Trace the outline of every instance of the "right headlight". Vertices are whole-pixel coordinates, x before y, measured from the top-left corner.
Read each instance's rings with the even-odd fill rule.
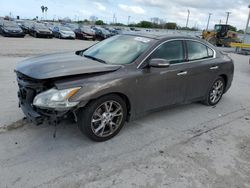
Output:
[[[33,105],[40,108],[45,108],[59,110],[66,110],[75,106],[80,103],[78,102],[70,102],[69,99],[71,97],[77,93],[80,89],[82,87],[75,87],[77,88],[72,88],[68,89],[58,90],[54,88],[51,89],[41,93],[36,96],[33,101]]]

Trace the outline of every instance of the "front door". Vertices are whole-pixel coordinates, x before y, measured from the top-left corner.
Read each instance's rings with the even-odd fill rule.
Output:
[[[147,67],[143,69],[137,69],[140,71],[140,75],[137,80],[138,80],[138,91],[141,95],[138,100],[140,107],[143,111],[147,111],[153,109],[165,106],[183,102],[184,101],[186,89],[185,88],[186,79],[185,78],[187,73],[185,69],[183,69],[185,59],[185,55],[184,48],[182,39],[173,41],[166,42],[161,45],[148,57],[144,63],[148,63],[152,59],[159,58],[168,60],[170,63],[170,67],[166,68],[161,68]]]

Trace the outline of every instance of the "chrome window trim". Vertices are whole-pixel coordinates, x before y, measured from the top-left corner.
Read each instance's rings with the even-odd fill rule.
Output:
[[[140,67],[152,53],[162,45],[168,42],[175,41],[191,41],[200,43],[204,45],[208,48],[212,50],[213,52],[213,57],[204,59],[193,60],[185,62],[172,64],[171,66],[179,65],[184,64],[196,62],[208,60],[215,59],[216,57],[216,51],[212,48],[208,46],[208,45],[201,41],[193,39],[177,38],[179,39],[170,39],[163,42],[158,45],[145,57],[137,67],[138,70]]]

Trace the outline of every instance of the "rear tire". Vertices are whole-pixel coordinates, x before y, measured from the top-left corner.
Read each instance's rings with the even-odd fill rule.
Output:
[[[213,83],[206,96],[205,100],[203,102],[205,105],[212,106],[216,105],[221,99],[224,93],[225,87],[225,81],[222,77],[218,77]]]
[[[207,40],[209,43],[215,46],[217,46],[217,39],[214,37],[209,37]]]
[[[79,110],[78,114],[78,125],[82,133],[83,133],[91,139],[95,141],[100,142],[108,140],[112,138],[117,135],[122,128],[125,122],[127,114],[127,109],[126,104],[120,96],[113,94],[107,95],[99,98],[91,102],[85,107]]]

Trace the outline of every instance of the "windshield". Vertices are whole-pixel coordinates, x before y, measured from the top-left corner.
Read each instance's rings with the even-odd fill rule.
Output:
[[[219,32],[220,31],[222,26],[220,25],[215,25],[215,29],[213,29],[217,32]]]
[[[45,25],[41,24],[35,24],[35,27],[41,29],[47,29],[47,27]]]
[[[14,22],[8,21],[4,21],[3,24],[5,27],[14,28],[18,28],[18,25]]]
[[[76,24],[66,24],[68,25],[65,25],[73,30],[77,29],[79,26]]]
[[[85,56],[90,56],[103,61],[107,63],[108,64],[127,64],[131,63],[145,51],[149,46],[151,42],[151,39],[147,38],[134,36],[124,35],[118,35],[116,36],[115,36],[98,43],[87,50],[82,54]]]
[[[82,26],[80,29],[81,31],[89,33],[93,33],[93,31],[90,27]]]
[[[33,23],[31,22],[25,22],[21,25],[23,25],[27,27],[31,27]]]
[[[65,31],[73,31],[71,29],[67,27],[61,27],[63,26],[59,27],[60,30]]]
[[[103,32],[102,33],[107,35],[111,33],[105,29],[101,29],[103,28],[99,29]]]

